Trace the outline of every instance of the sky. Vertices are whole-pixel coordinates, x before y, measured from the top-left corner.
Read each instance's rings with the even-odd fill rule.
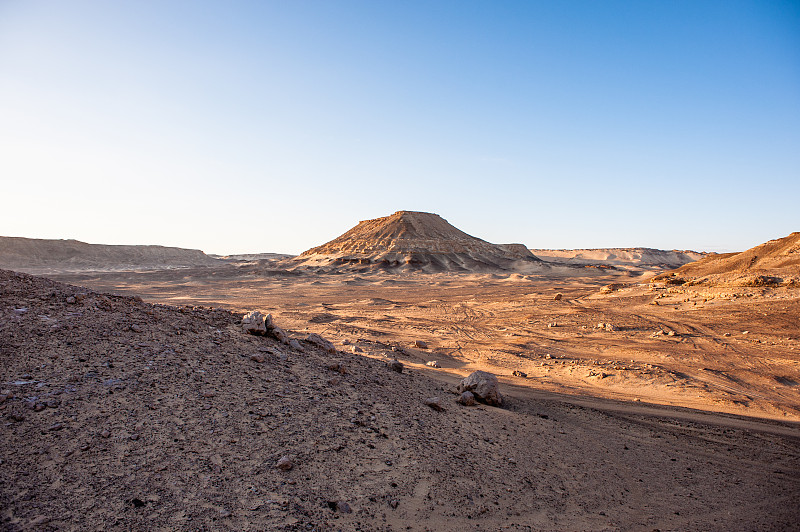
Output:
[[[495,243],[521,242],[532,248],[645,247],[735,252],[800,230],[800,1],[540,1],[404,0],[158,1],[0,0],[0,236],[73,239],[104,244],[155,244],[201,249],[209,253],[299,252],[332,239],[361,221],[403,210],[434,211],[465,232]]]

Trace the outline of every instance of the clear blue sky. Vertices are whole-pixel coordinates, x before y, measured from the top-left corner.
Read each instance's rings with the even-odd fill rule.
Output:
[[[359,221],[406,209],[436,212],[467,233],[498,243],[517,242],[540,248],[649,246],[668,249],[739,250],[800,230],[800,2],[740,1],[337,1],[73,1],[0,0],[0,235],[76,239],[95,243],[160,244],[203,249],[209,253],[298,252],[336,237]]]

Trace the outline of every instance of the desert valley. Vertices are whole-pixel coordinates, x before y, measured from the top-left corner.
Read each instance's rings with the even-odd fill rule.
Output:
[[[800,232],[785,236],[740,253],[721,254],[644,248],[563,250],[530,249],[524,244],[492,244],[464,233],[436,214],[403,211],[362,222],[335,239],[296,256],[274,254],[211,256],[200,251],[154,246],[118,246],[0,237],[0,414],[3,420],[0,450],[0,527],[9,530],[108,529],[195,530],[790,530],[800,524]],[[497,376],[502,405],[474,393],[477,404],[465,406],[463,380],[477,370]],[[245,333],[241,318],[253,310],[269,316],[262,334]]]

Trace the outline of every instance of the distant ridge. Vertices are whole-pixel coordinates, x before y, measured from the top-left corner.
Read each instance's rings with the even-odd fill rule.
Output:
[[[198,250],[152,245],[118,245],[90,244],[75,240],[37,239],[18,237],[0,237],[0,268],[35,274],[86,271],[119,271],[143,269],[162,269],[186,267],[207,266],[219,264],[217,260]]]
[[[694,284],[754,286],[775,285],[782,284],[800,286],[800,232],[794,232],[785,237],[769,241],[742,252],[712,255],[694,263],[688,264],[671,272],[655,277],[653,281],[665,281],[675,284],[686,281]]]
[[[399,211],[389,216],[363,221],[348,231],[328,243],[309,249],[293,260],[300,267],[328,269],[345,269],[359,271],[384,269],[391,270],[436,272],[447,271],[483,272],[514,269],[519,263],[542,264],[523,244],[496,245],[464,233],[436,214],[412,211]]]
[[[579,265],[598,264],[613,266],[620,268],[631,268],[647,270],[660,270],[677,268],[685,264],[699,260],[709,254],[688,250],[664,250],[642,247],[636,248],[606,248],[584,249],[534,249],[530,251],[540,258],[547,261],[565,264]]]

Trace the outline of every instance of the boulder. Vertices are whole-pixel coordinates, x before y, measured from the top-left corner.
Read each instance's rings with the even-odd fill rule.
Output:
[[[554,297],[553,299],[556,301],[558,301],[562,300],[563,296],[561,293],[557,293]]]
[[[435,368],[439,368],[441,367],[438,361],[430,361],[426,362],[426,366],[427,366]]]
[[[478,401],[494,406],[502,406],[502,398],[498,389],[498,381],[496,376],[487,372],[481,371],[476,371],[461,381],[458,387],[458,391],[462,393],[468,391],[472,393]]]
[[[415,340],[413,343],[413,347],[421,349],[426,349],[428,348],[428,344],[424,341],[420,340]]]
[[[310,333],[306,339],[307,341],[329,353],[335,353],[336,349],[334,345],[329,341],[325,339],[319,335],[315,333]]]
[[[514,370],[512,373],[512,375],[518,377],[527,378],[527,373],[518,370]]]

